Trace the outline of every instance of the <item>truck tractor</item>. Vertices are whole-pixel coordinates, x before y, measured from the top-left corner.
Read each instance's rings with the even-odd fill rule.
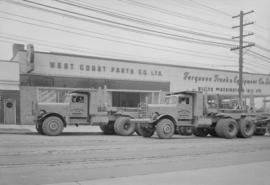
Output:
[[[90,90],[88,91],[74,91],[66,96],[64,103],[42,103],[38,102],[36,109],[37,111],[35,116],[36,120],[36,129],[38,133],[47,135],[51,136],[55,136],[61,134],[64,128],[68,125],[98,125],[105,134],[116,134],[124,136],[132,135],[134,133],[136,125],[129,122],[129,118],[136,118],[138,114],[138,110],[128,111],[118,110],[117,108],[113,107],[106,106],[106,104],[103,104],[98,101],[100,99],[105,99],[98,90]]]
[[[262,123],[254,113],[248,113],[241,110],[221,110],[215,109],[211,110],[207,108],[206,98],[201,92],[193,91],[185,91],[169,94],[164,99],[164,103],[160,104],[150,104],[142,106],[139,110],[138,118],[129,120],[132,123],[137,123],[138,133],[144,137],[151,137],[155,131],[159,138],[164,139],[171,138],[174,134],[189,135],[194,134],[195,136],[204,137],[208,135],[216,136],[224,138],[232,138],[236,137],[247,138],[251,137],[254,133],[257,123]],[[270,121],[267,119],[263,119],[264,122]]]

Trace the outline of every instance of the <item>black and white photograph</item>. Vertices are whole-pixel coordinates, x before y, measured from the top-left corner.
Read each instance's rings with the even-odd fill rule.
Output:
[[[0,0],[0,185],[270,185],[270,168],[270,0],[94,0]]]

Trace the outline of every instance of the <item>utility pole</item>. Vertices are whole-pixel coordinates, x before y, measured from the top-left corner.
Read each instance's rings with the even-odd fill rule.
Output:
[[[243,49],[246,48],[251,47],[256,45],[254,43],[250,43],[244,46],[243,43],[244,43],[243,38],[247,36],[254,35],[254,33],[249,33],[244,35],[243,30],[244,26],[245,26],[253,24],[255,23],[253,22],[244,23],[244,16],[248,14],[255,12],[252,10],[253,11],[246,12],[240,11],[240,14],[232,17],[233,18],[238,18],[239,16],[240,24],[237,26],[233,26],[232,29],[239,28],[239,36],[233,37],[231,38],[234,39],[239,39],[239,46],[234,48],[231,48],[231,51],[238,50],[239,50],[239,80],[238,85],[239,83],[238,94],[238,102],[241,109],[243,108],[242,101],[243,82]]]

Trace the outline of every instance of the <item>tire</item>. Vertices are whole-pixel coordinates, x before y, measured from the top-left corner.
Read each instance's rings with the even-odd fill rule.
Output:
[[[180,131],[176,133],[178,133],[185,136],[189,136],[193,134],[193,127],[180,127],[179,130]]]
[[[270,121],[267,125],[267,129],[269,134],[270,134]]]
[[[139,126],[138,122],[135,127],[135,133],[139,136],[141,136],[140,132],[138,130],[140,129],[138,128]]]
[[[230,118],[226,119],[220,119],[217,124],[216,127],[216,131],[218,136],[221,137],[229,139],[233,138],[237,135],[238,131],[238,127],[237,122],[233,119]]]
[[[44,135],[44,133],[42,129],[42,124],[41,124],[38,122],[36,122],[35,127],[38,134],[40,134]]]
[[[218,136],[215,130],[216,129],[209,129],[209,134],[213,137],[217,137]]]
[[[194,130],[194,128],[192,127],[185,127],[184,132],[186,136],[189,136],[193,134]]]
[[[240,119],[239,124],[239,130],[237,136],[241,138],[247,138],[252,137],[255,131],[255,124],[253,122],[250,118],[242,118],[244,119]]]
[[[215,133],[216,131],[217,136],[223,138],[224,137],[223,132],[223,125],[225,124],[226,120],[224,119],[219,119],[217,122],[215,129]]]
[[[168,139],[172,137],[175,132],[175,126],[173,122],[169,119],[162,119],[157,123],[156,128],[156,132],[159,138],[162,139]]]
[[[136,124],[135,126],[135,124],[131,124],[130,122],[130,118],[126,117],[120,117],[118,118],[117,118],[114,124],[114,129],[116,133],[117,134],[123,136],[127,136],[132,135],[135,131]]]
[[[206,137],[209,133],[209,129],[207,128],[194,128],[194,130],[193,134],[198,137]]]
[[[137,130],[140,135],[144,137],[150,137],[154,134],[155,130],[155,128],[153,128],[153,127],[149,125],[149,126],[138,124],[137,126]]]
[[[56,136],[61,134],[64,128],[64,124],[62,120],[59,117],[55,116],[50,116],[46,118],[45,119],[42,124],[42,131],[43,131],[45,135],[52,136]]]
[[[104,134],[109,135],[114,135],[115,134],[114,127],[114,122],[110,122],[106,125],[100,125],[100,128]]]
[[[264,136],[266,134],[266,130],[264,129],[256,129],[254,133],[254,135],[259,136]]]

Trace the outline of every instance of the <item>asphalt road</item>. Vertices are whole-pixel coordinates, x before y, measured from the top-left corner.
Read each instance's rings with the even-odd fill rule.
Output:
[[[130,137],[110,136],[104,135],[95,127],[82,127],[78,130],[72,128],[68,129],[65,133],[60,136],[54,137],[43,136],[26,130],[22,132],[0,132],[0,184],[3,185],[31,185],[81,181],[89,181],[89,180],[150,174],[203,169],[207,169],[237,165],[267,162],[269,165],[270,157],[270,136],[259,137],[255,137],[248,139],[223,139],[210,137],[202,138],[191,136],[175,136],[171,139],[165,140],[160,140],[155,136],[151,138],[144,138],[135,135]]]

